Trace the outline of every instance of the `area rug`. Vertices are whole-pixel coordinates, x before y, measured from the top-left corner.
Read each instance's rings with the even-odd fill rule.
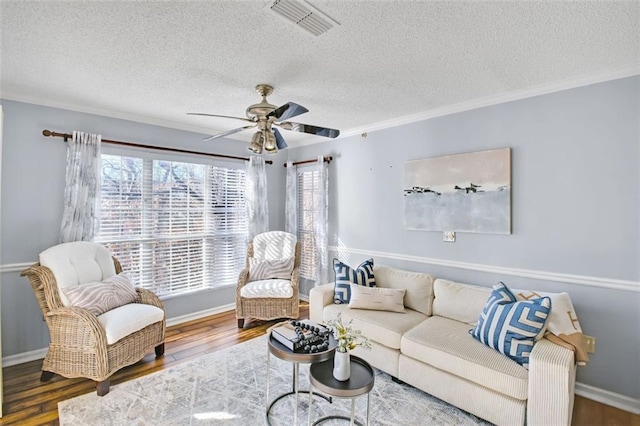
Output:
[[[219,351],[203,355],[191,361],[133,380],[113,386],[107,396],[99,397],[94,392],[58,403],[60,424],[64,426],[89,425],[200,425],[217,424],[251,426],[265,424],[267,346],[266,335]],[[370,395],[370,425],[489,425],[480,419],[410,386],[394,383],[389,375],[376,370],[375,383]],[[292,390],[292,364],[271,356],[269,400]],[[316,396],[313,403],[312,419],[328,415],[350,415],[351,401],[347,399],[335,399],[332,404]],[[288,396],[277,402],[270,411],[270,423],[275,426],[294,425],[293,417],[295,396]],[[298,424],[308,424],[308,394],[300,394],[298,409]],[[356,399],[355,417],[363,422],[366,414],[366,396]],[[300,364],[300,389],[309,389],[308,365]],[[345,424],[345,420],[328,420],[322,425]]]

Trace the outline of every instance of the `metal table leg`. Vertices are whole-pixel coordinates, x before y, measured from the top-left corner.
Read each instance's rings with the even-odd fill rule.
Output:
[[[270,351],[267,358],[267,374],[266,411],[266,424],[271,426],[269,415],[271,408],[281,399],[290,395],[295,395],[294,424],[297,424],[297,420],[299,400],[299,393],[308,393],[310,396],[315,395],[323,398],[332,404],[332,397],[322,394],[316,392],[312,393],[312,390],[299,390],[299,363],[293,363],[292,381],[293,383],[292,391],[281,395],[276,398],[269,404],[269,389]]]

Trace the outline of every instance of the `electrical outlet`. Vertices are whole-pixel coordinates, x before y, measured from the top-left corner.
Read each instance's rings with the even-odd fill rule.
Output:
[[[587,349],[586,349],[588,353],[595,354],[596,350],[595,349],[596,342],[596,338],[592,336],[590,336],[584,335],[585,342]]]
[[[444,231],[443,234],[443,241],[448,242],[455,242],[456,236],[454,231]]]

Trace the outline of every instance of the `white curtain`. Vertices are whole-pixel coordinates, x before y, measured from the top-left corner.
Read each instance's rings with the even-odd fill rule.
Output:
[[[286,186],[285,203],[285,231],[297,235],[297,167],[291,162],[287,162]]]
[[[266,171],[265,162],[262,157],[252,156],[247,164],[246,175],[246,200],[249,232],[248,239],[252,240],[255,235],[268,231],[268,201]]]
[[[100,178],[100,155],[101,135],[83,133],[74,131],[72,140],[68,142],[67,155],[66,183],[64,197],[64,209],[61,228],[60,242],[85,241],[92,241],[98,222],[98,209]]]
[[[316,242],[316,246],[318,258],[316,276],[316,286],[324,284],[328,281],[327,275],[328,257],[328,163],[325,163],[323,156],[319,156],[317,160],[318,182],[318,189],[316,193],[317,219],[315,224]]]

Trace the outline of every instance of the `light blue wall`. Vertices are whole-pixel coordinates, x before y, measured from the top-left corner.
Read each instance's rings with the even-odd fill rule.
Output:
[[[321,154],[335,156],[330,171],[329,242],[348,248],[503,267],[639,282],[640,201],[639,168],[639,110],[640,78],[633,77],[469,111],[370,133],[366,139],[354,137],[288,150],[289,160],[307,160]],[[198,150],[203,149],[202,135],[132,122],[4,100],[4,140],[2,164],[1,265],[35,261],[39,252],[57,242],[62,205],[66,145],[59,139],[41,137],[42,128],[66,132],[76,129],[103,134],[105,138]],[[441,233],[403,230],[403,167],[406,160],[503,147],[512,147],[512,235],[458,233],[456,243],[443,243]],[[569,292],[585,333],[597,337],[597,352],[587,367],[579,369],[578,380],[582,383],[640,399],[640,336],[637,331],[640,320],[640,293],[487,273],[378,258],[376,262],[412,270],[428,271],[436,276],[487,286],[501,279],[512,287]],[[27,280],[12,272],[2,274],[2,340],[4,356],[46,347],[49,336]],[[232,287],[166,301],[169,318],[234,302]],[[271,229],[283,229],[284,171],[282,164],[288,153],[279,153],[268,170]],[[217,141],[213,152],[247,156],[246,145],[235,141]],[[353,263],[364,257],[353,256]]]
[[[250,153],[243,142],[229,140],[201,141],[204,135],[123,120],[18,102],[3,100],[4,119],[2,169],[2,204],[0,235],[1,266],[37,261],[39,252],[58,243],[64,187],[66,156],[66,145],[61,138],[45,138],[41,133],[43,129],[65,132],[76,130],[102,134],[103,138],[128,141],[144,144],[247,157]],[[1,289],[2,339],[3,357],[47,347],[49,339],[47,329],[27,278],[19,278],[19,272],[6,272],[2,274]],[[168,319],[233,303],[235,299],[235,287],[231,286],[164,300]],[[285,151],[268,157],[275,163],[267,168],[269,186],[270,218],[270,229],[284,229],[283,213],[284,205],[283,196]],[[243,162],[211,159],[212,163],[244,168]]]
[[[370,133],[366,139],[357,136],[290,150],[289,159],[294,161],[314,158],[318,155],[334,155],[330,167],[329,244],[353,249],[495,266],[601,278],[607,280],[639,281],[640,201],[639,166],[639,77],[633,77],[482,108]],[[503,147],[512,148],[512,235],[458,233],[456,243],[444,243],[441,232],[403,230],[403,170],[406,161],[450,154],[478,151]],[[530,279],[381,258],[375,262],[431,273],[436,276],[487,286],[501,280],[513,287],[568,292],[576,308],[584,333],[597,337],[597,351],[586,368],[579,368],[578,379],[582,383],[640,399],[640,292]],[[353,264],[363,260],[364,256],[352,256]]]

